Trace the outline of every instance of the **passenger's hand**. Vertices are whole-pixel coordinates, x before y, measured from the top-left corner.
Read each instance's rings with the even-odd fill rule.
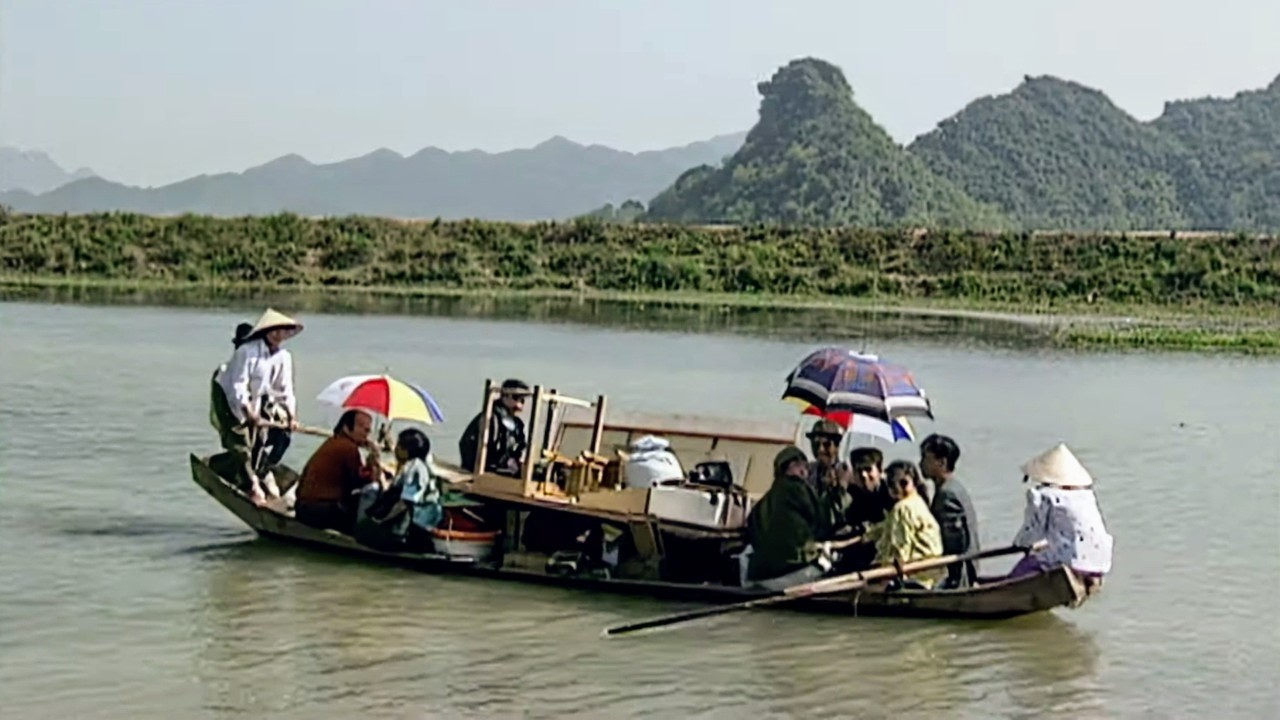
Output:
[[[852,469],[847,462],[840,461],[836,467],[836,480],[838,487],[845,489],[849,488],[854,482],[854,478]]]

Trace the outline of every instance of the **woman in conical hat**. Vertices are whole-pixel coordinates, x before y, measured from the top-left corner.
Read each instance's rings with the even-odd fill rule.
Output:
[[[250,496],[256,501],[264,499],[264,486],[269,495],[278,496],[270,468],[281,460],[290,443],[290,431],[277,427],[261,427],[265,424],[283,425],[289,428],[296,426],[296,396],[294,392],[292,355],[281,344],[303,330],[302,323],[269,307],[262,314],[239,345],[219,379],[234,420],[233,430],[249,440],[247,452],[241,452]]]
[[[271,308],[267,308],[248,333],[247,341],[264,338],[269,334],[272,335],[273,344],[278,346],[285,340],[292,337],[302,331],[303,324]]]
[[[1025,575],[1062,565],[1069,567],[1093,586],[1111,569],[1113,538],[1107,530],[1093,489],[1094,479],[1065,444],[1060,443],[1023,464],[1024,482],[1029,481],[1033,483],[1027,490],[1024,523],[1013,541],[1015,545],[1028,546],[1042,539],[1049,541],[1045,550],[1027,556],[1014,567],[1009,577]]]

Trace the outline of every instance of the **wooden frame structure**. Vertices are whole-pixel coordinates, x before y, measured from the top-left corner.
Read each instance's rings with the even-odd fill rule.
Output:
[[[521,469],[519,494],[528,498],[547,493],[546,482],[534,484],[534,472],[539,460],[570,465],[582,475],[595,475],[596,485],[607,459],[599,455],[607,401],[605,395],[598,395],[594,402],[561,394],[555,388],[547,389],[540,385],[534,385],[531,390],[504,390],[491,379],[487,379],[484,386],[482,418],[475,465],[471,470],[477,478],[489,474],[483,471],[487,460],[489,437],[495,403],[505,394],[530,397],[529,420],[526,428],[528,447]],[[556,425],[555,414],[558,405],[592,410],[594,416],[592,438],[588,447],[576,459],[561,455],[552,441],[559,438],[553,432]],[[581,484],[589,488],[593,484],[588,481]]]

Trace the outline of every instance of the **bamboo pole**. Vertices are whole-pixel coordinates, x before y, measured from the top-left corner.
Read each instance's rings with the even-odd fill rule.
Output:
[[[536,452],[532,442],[529,442],[524,461],[522,475],[523,487],[521,493],[527,497],[534,494],[533,479],[534,469],[540,453]],[[526,436],[529,441],[536,440],[537,424],[541,414],[543,399],[543,389],[541,385],[535,385],[533,389],[532,405],[530,409],[530,417],[528,429]]]
[[[493,390],[494,380],[486,379],[484,387],[484,398],[482,406],[482,417],[477,446],[474,467],[468,469],[474,474],[481,474],[486,466],[487,456],[487,447],[489,439],[489,430],[493,413]]]

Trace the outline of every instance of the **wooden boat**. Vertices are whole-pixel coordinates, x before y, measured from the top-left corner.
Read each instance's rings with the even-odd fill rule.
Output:
[[[435,553],[390,552],[369,547],[341,532],[314,528],[299,521],[278,501],[260,507],[211,467],[208,458],[190,457],[193,481],[257,533],[272,539],[438,573],[462,574],[657,598],[709,602],[736,602],[770,595],[767,591],[737,585],[735,552],[744,546],[741,516],[714,523],[692,522],[684,515],[661,517],[651,489],[610,487],[607,478],[617,473],[616,462],[598,454],[604,439],[624,445],[637,434],[660,432],[687,455],[708,448],[742,467],[743,489],[748,496],[772,475],[759,472],[759,457],[772,455],[795,437],[776,424],[767,427],[740,422],[716,423],[726,429],[714,430],[692,419],[633,415],[604,420],[604,397],[590,404],[534,388],[531,428],[535,428],[542,406],[560,404],[584,412],[548,413],[541,454],[531,447],[522,478],[470,473],[459,467],[437,462],[436,467],[451,488],[478,505],[492,524],[486,533],[437,537]],[[841,594],[810,597],[785,605],[798,610],[868,615],[999,619],[1081,605],[1089,595],[1083,581],[1066,566],[1012,580],[996,580],[963,590],[891,590],[875,585]],[[529,536],[529,518],[540,514],[556,526],[585,527],[610,525],[627,537],[631,558],[610,575],[564,572],[553,563],[555,553],[539,552]],[[282,491],[296,482],[297,472],[279,465],[274,472]],[[501,536],[490,558],[474,549],[493,536]],[[556,465],[567,466],[563,486],[549,481]],[[543,457],[548,467],[536,482],[533,466],[533,458]],[[576,443],[584,446],[577,458],[563,454]],[[491,412],[492,388],[487,386],[485,413]],[[483,449],[476,467],[484,467]],[[471,546],[460,550],[456,540]]]

